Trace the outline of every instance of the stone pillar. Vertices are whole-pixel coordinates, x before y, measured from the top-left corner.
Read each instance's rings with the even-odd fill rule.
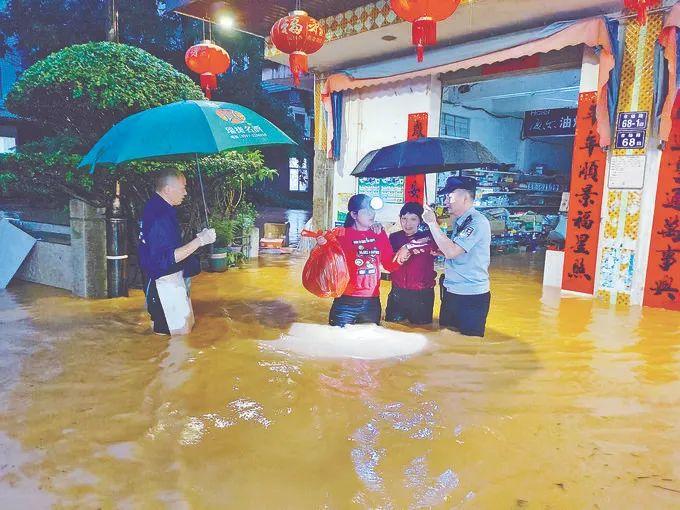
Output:
[[[96,208],[78,199],[71,199],[70,204],[70,221],[73,276],[73,293],[79,297],[90,298],[105,298],[107,294],[106,236],[105,208]]]
[[[259,254],[260,231],[258,227],[253,227],[250,232],[248,258],[258,258]]]
[[[333,227],[332,217],[333,199],[333,176],[334,168],[333,161],[327,158],[327,126],[329,120],[322,103],[322,93],[325,82],[324,77],[316,76],[314,87],[314,101],[315,137],[314,142],[315,148],[313,178],[313,224],[315,229],[327,229]]]
[[[333,161],[327,158],[324,150],[316,149],[314,161],[314,179],[313,202],[313,220],[314,228],[323,230],[331,228],[334,226],[332,219],[333,197],[333,188],[334,168]]]

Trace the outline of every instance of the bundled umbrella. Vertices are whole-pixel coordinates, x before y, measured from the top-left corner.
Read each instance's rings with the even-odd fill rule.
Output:
[[[132,161],[155,159],[194,159],[202,195],[206,224],[208,220],[208,213],[198,157],[236,149],[295,144],[286,134],[265,118],[245,107],[233,103],[191,100],[178,102],[154,108],[132,115],[115,125],[97,142],[80,163],[78,167],[89,167],[92,173],[98,164],[113,166]]]

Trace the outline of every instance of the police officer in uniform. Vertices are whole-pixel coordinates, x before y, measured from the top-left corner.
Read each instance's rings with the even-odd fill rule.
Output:
[[[422,220],[428,224],[434,240],[445,258],[445,272],[440,283],[442,287],[442,303],[440,311],[440,325],[455,330],[466,336],[484,336],[486,321],[490,305],[490,288],[489,273],[491,232],[489,220],[473,207],[477,183],[474,179],[467,177],[449,177],[444,188],[439,191],[438,195],[446,195],[445,204],[453,220],[453,231],[450,239],[440,229],[434,212],[427,205]]]

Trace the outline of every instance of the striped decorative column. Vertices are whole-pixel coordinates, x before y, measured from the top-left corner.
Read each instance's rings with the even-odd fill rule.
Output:
[[[630,304],[634,288],[634,277],[639,270],[640,257],[645,248],[640,235],[640,220],[643,192],[636,190],[611,190],[605,185],[602,232],[601,236],[597,296],[602,300],[613,304],[626,305]],[[649,112],[649,125],[647,135],[647,145],[645,149],[613,149],[611,156],[644,156],[656,151],[655,143],[651,138],[651,132],[654,86],[654,50],[662,25],[662,14],[649,15],[647,24],[641,27],[638,23],[632,20],[625,25],[625,40],[618,112]],[[646,178],[645,186],[649,185]]]

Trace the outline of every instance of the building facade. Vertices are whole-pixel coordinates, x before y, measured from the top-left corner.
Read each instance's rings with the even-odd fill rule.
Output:
[[[565,0],[561,2],[493,0],[463,0],[454,15],[438,24],[438,45],[426,48],[423,62],[417,62],[411,36],[411,25],[396,16],[387,0],[308,1],[305,6],[326,30],[326,45],[309,59],[314,76],[315,159],[313,213],[316,228],[330,228],[342,219],[348,196],[361,190],[388,198],[381,219],[392,219],[411,191],[424,183],[425,193],[415,194],[433,204],[440,176],[431,173],[417,181],[363,182],[350,175],[356,165],[368,152],[415,137],[412,128],[418,125],[418,135],[464,138],[483,144],[500,163],[494,172],[469,169],[482,185],[480,204],[500,230],[499,241],[519,234],[530,240],[540,222],[557,221],[553,231],[561,235],[561,246],[546,253],[545,282],[566,292],[597,297],[604,302],[621,305],[647,305],[678,310],[680,306],[680,193],[677,157],[680,138],[676,98],[677,35],[680,13],[676,0],[666,0],[643,16],[626,10],[621,0]],[[267,7],[242,7],[238,21],[249,30],[264,35],[286,9],[276,1]],[[288,58],[270,45],[267,58],[285,64]],[[205,2],[182,2],[197,9]]]

